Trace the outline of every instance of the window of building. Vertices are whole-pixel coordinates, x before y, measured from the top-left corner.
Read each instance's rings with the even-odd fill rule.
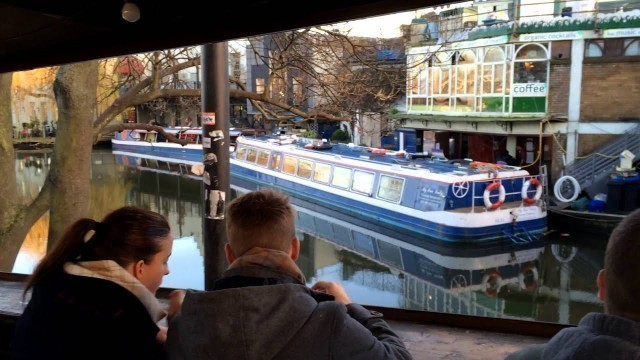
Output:
[[[352,186],[352,190],[370,196],[372,193],[373,186],[375,174],[370,172],[367,172],[359,170],[355,170],[354,172]]]
[[[439,51],[431,54],[428,62],[422,62],[426,68],[423,72],[417,64],[425,54],[408,54],[408,63],[411,67],[411,75],[407,81],[408,90],[407,107],[409,113],[495,113],[502,114],[514,112],[521,113],[545,113],[549,63],[549,44],[527,43],[525,44],[509,44],[478,48]],[[511,90],[515,84],[526,85],[517,87],[517,93]],[[427,87],[420,86],[424,82]]]
[[[377,194],[377,197],[388,201],[395,202],[399,202],[401,198],[404,179],[394,177],[386,175],[381,175],[380,179],[380,183]]]
[[[348,168],[338,167],[334,167],[332,182],[332,185],[344,189],[348,189],[351,178],[351,170]]]
[[[326,183],[328,183],[330,178],[331,167],[329,164],[321,163],[316,163],[316,165],[314,169],[314,173],[313,180],[317,182]]]
[[[261,94],[263,94],[265,91],[265,79],[263,78],[257,78],[255,79],[256,85],[256,93]]]

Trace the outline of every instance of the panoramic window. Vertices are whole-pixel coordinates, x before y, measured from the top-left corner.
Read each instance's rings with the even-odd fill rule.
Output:
[[[404,179],[399,178],[386,175],[381,175],[380,179],[380,183],[377,195],[377,197],[386,200],[393,202],[399,202],[401,198]]]
[[[298,159],[290,156],[285,156],[284,160],[283,171],[283,172],[294,175],[296,172],[297,160]]]
[[[282,155],[282,153],[276,152],[271,156],[271,160],[269,166],[269,168],[279,171],[281,167]]]
[[[375,174],[371,172],[367,172],[359,170],[355,170],[353,175],[352,190],[358,192],[365,194],[369,196],[372,194],[373,185],[375,176]]]
[[[241,145],[237,147],[236,154],[236,159],[244,161],[246,156],[247,150],[247,149],[245,146]]]
[[[351,169],[342,167],[334,166],[333,172],[332,185],[344,189],[348,189],[350,183],[351,177]]]
[[[311,176],[311,174],[313,163],[312,161],[306,160],[301,159],[298,164],[297,176],[302,178],[309,179]]]
[[[249,162],[255,162],[257,157],[257,149],[253,148],[249,148],[247,153],[247,157],[246,161]]]
[[[261,150],[258,153],[257,164],[261,166],[266,167],[268,164],[270,151]]]
[[[314,170],[314,174],[313,179],[314,181],[324,183],[328,183],[330,178],[331,168],[332,167],[328,164],[322,163],[316,163]]]

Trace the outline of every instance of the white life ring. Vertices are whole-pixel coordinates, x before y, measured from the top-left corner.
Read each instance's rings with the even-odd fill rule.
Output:
[[[533,204],[537,202],[541,197],[543,188],[539,180],[535,178],[531,178],[531,179],[524,182],[521,192],[522,201],[528,204]],[[529,187],[532,185],[536,186],[536,190],[535,194],[533,198],[529,198],[528,193]]]
[[[581,190],[578,181],[574,177],[566,175],[561,177],[554,185],[554,194],[557,199],[562,202],[571,202],[577,199]],[[574,191],[571,197],[567,198],[564,197],[561,192],[562,186],[565,181],[570,181],[573,186]]]
[[[506,196],[505,188],[502,184],[496,181],[487,186],[483,194],[483,198],[485,207],[489,210],[493,210],[497,209],[504,203]],[[497,187],[499,191],[499,197],[497,202],[492,203],[490,199],[490,195],[491,191],[496,189]]]

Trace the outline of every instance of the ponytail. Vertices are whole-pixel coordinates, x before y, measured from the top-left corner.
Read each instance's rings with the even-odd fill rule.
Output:
[[[52,275],[62,271],[63,266],[66,262],[75,261],[81,254],[85,243],[95,236],[95,232],[99,227],[99,223],[92,219],[85,218],[77,221],[68,228],[54,249],[45,256],[40,262],[28,280],[22,297],[35,285],[48,281]]]

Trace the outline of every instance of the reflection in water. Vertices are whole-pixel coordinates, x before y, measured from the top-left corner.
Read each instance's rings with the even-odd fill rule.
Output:
[[[516,245],[506,240],[504,245],[490,248],[454,247],[444,248],[425,243],[424,239],[401,237],[368,224],[341,216],[338,220],[331,210],[308,205],[303,200],[292,198],[298,212],[297,229],[302,245],[298,262],[309,284],[321,279],[342,282],[353,301],[363,304],[474,315],[504,317],[575,324],[588,311],[602,311],[602,305],[596,298],[595,277],[603,262],[604,241],[596,238],[595,246],[584,246],[590,243],[580,236],[580,247],[550,239]],[[92,216],[101,217],[110,210],[125,205],[136,205],[159,212],[169,219],[175,240],[170,264],[171,274],[166,277],[163,286],[169,287],[202,289],[204,282],[202,231],[202,185],[200,179],[179,168],[124,155],[115,156],[107,151],[95,151],[93,156],[92,189]],[[30,272],[36,258],[43,255],[47,223],[43,221],[32,230],[13,271]],[[37,187],[39,178],[33,173],[22,178],[23,188]],[[234,182],[232,196],[248,189],[239,187]],[[30,169],[19,157],[15,166]]]

